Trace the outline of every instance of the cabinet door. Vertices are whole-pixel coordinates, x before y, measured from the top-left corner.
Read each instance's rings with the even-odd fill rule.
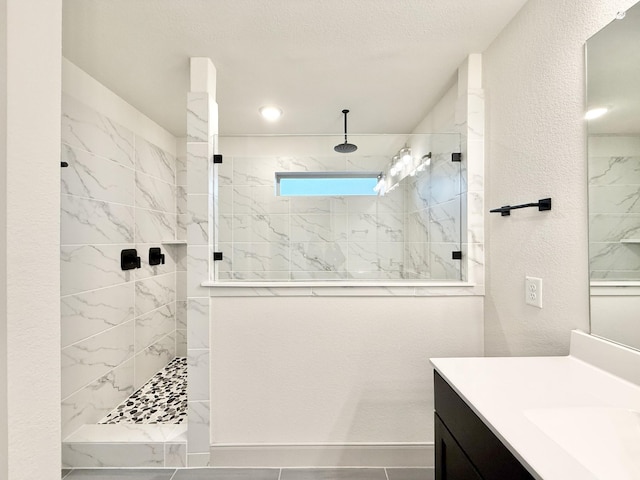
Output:
[[[477,472],[472,464],[464,452],[449,432],[436,414],[435,417],[435,449],[436,471],[436,480],[482,480],[482,478]]]

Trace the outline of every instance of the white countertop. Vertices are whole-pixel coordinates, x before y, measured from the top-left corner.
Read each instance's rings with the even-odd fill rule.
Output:
[[[640,440],[640,414],[640,387],[633,376],[635,371],[640,374],[640,353],[578,332],[572,332],[571,355],[564,357],[454,358],[432,359],[434,367],[529,471],[536,478],[546,480],[640,479]]]

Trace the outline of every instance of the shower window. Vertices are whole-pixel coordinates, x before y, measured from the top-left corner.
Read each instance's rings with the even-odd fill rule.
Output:
[[[277,195],[284,196],[349,196],[353,195],[368,196],[377,196],[376,188],[381,172],[368,173],[340,172],[277,172],[275,176]]]
[[[357,152],[346,154],[334,153],[333,146],[340,140],[340,136],[221,136],[216,140],[224,161],[214,167],[214,249],[223,253],[223,259],[214,263],[214,282],[267,282],[383,280],[461,280],[461,261],[452,253],[460,250],[461,228],[461,201],[460,162],[452,161],[452,153],[461,151],[459,134],[428,135],[353,135],[349,139],[358,145]],[[305,195],[283,192],[283,183],[290,179],[301,181],[317,178],[345,179],[360,178],[368,182],[367,195],[349,195],[343,191],[328,195]],[[389,169],[398,161],[393,159],[401,149],[410,149],[412,156],[392,175]],[[381,195],[371,193],[382,171],[386,183]]]

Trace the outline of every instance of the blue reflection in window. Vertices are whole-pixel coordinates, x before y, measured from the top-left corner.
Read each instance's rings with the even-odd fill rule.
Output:
[[[313,177],[283,177],[279,178],[279,196],[339,196],[362,195],[376,196],[374,189],[378,181],[376,176],[369,176],[357,177],[353,176],[345,177],[334,176],[330,177],[322,177],[313,175]]]

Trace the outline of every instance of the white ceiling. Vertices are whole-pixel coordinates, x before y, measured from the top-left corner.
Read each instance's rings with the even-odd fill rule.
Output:
[[[452,84],[456,69],[469,53],[483,52],[527,0],[63,0],[63,55],[175,135],[184,137],[186,120],[185,103],[188,86],[188,58],[194,56],[211,58],[217,68],[220,132],[224,134],[266,133],[340,133],[343,127],[342,108],[349,108],[349,133],[403,133],[412,131],[443,92]],[[279,123],[268,124],[258,116],[258,107],[273,102],[285,111]]]

